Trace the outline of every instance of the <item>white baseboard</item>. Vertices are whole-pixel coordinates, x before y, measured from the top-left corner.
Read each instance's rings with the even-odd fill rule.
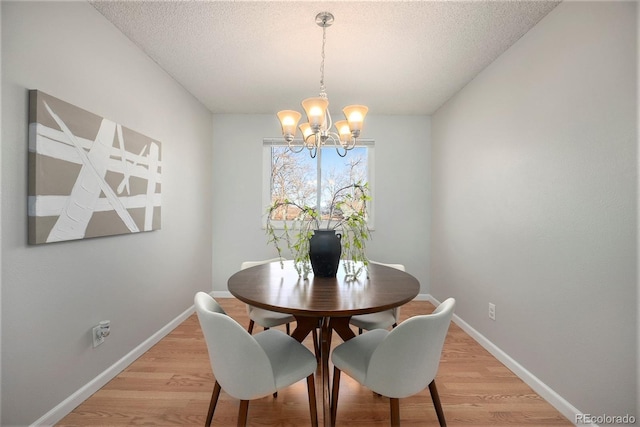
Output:
[[[555,408],[571,422],[575,424],[578,416],[584,414],[552,389],[488,339],[455,314],[453,316],[453,322],[514,373],[537,393]],[[436,306],[441,303],[428,293],[424,300],[428,300]],[[583,426],[598,427],[597,424],[579,424]],[[418,297],[426,295],[423,294]]]
[[[433,301],[435,301],[430,294],[418,294],[414,299],[414,300],[421,301],[428,301],[433,303]]]
[[[46,427],[53,426],[89,397],[100,389],[163,338],[190,316],[195,310],[193,305],[170,322],[126,355],[85,385],[33,423],[30,427]]]
[[[232,294],[228,291],[213,291],[209,294],[214,298],[234,298]]]

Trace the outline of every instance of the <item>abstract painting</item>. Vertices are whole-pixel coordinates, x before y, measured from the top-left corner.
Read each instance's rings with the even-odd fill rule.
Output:
[[[161,229],[161,173],[162,169],[161,144],[157,141],[99,116],[37,90],[30,90],[29,95],[29,183],[28,194],[29,244],[39,244]]]

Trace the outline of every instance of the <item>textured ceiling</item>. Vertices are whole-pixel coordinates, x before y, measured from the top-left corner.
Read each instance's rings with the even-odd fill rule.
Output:
[[[300,109],[300,100],[319,93],[322,29],[315,24],[316,13],[327,10],[335,15],[335,22],[327,31],[325,73],[325,83],[332,110],[337,112],[348,103],[369,105],[370,114],[431,114],[554,8],[559,2],[535,1],[508,1],[320,2],[142,1],[91,1],[92,5],[174,78],[214,113],[273,113],[282,109]]]

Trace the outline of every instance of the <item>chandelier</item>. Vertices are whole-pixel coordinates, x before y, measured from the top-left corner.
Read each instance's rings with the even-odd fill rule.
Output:
[[[281,124],[283,136],[291,151],[295,153],[301,152],[304,148],[308,149],[312,158],[316,157],[318,149],[327,143],[333,143],[336,150],[341,157],[346,156],[347,152],[355,147],[357,139],[360,135],[363,125],[364,118],[368,111],[368,107],[361,105],[349,105],[342,110],[347,120],[341,120],[333,123],[328,107],[329,103],[324,83],[324,71],[326,32],[326,28],[332,25],[335,16],[328,12],[321,12],[316,17],[316,24],[323,28],[320,74],[320,92],[318,97],[308,98],[302,101],[302,106],[307,116],[308,122],[299,126],[303,139],[303,145],[294,144],[297,126],[301,116],[299,112],[292,110],[284,110],[276,113]]]

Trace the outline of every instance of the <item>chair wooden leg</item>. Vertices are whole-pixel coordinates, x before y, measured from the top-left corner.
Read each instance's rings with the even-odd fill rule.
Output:
[[[358,328],[359,334],[360,336],[363,332],[363,329],[362,328]]]
[[[312,331],[313,340],[314,350],[318,363],[320,363],[320,346],[319,346],[317,330],[315,327]]]
[[[205,427],[209,427],[211,424],[217,402],[221,389],[220,385],[216,380],[214,387],[211,399],[207,416],[205,423]]]
[[[253,334],[252,333],[254,326],[255,322],[252,320],[251,319],[249,325],[248,330],[249,334]]]
[[[286,325],[286,331],[287,335],[290,335],[290,325],[288,322]]]
[[[391,425],[393,427],[399,427],[400,425],[399,403],[399,399],[397,398],[390,398]]]
[[[334,366],[334,370],[332,391],[331,412],[331,426],[335,425],[336,421],[337,410],[338,396],[339,392],[340,376],[341,371]]]
[[[240,427],[246,427],[248,412],[249,400],[241,400],[240,403],[238,418],[237,426]]]
[[[318,427],[317,406],[316,402],[314,373],[313,373],[307,377],[308,399],[309,399],[310,413],[312,427]]]
[[[436,386],[434,379],[429,385],[429,388],[434,405],[436,411],[440,426],[442,427],[446,427],[446,423],[445,418]]]

